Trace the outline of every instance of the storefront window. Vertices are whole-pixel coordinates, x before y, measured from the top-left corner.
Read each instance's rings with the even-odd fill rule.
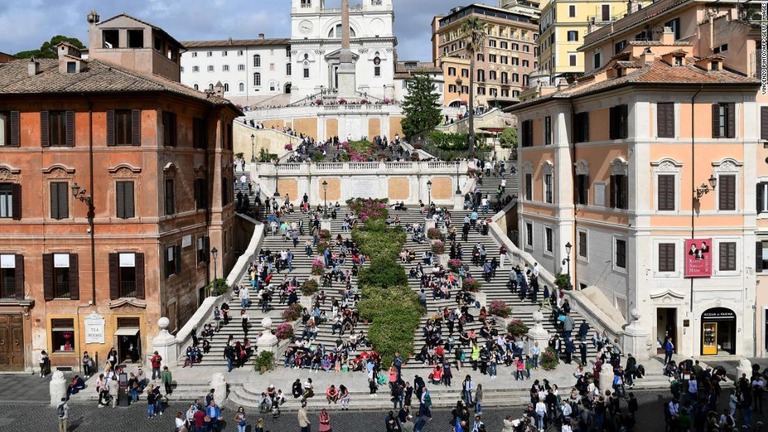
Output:
[[[702,314],[702,318],[701,339],[702,343],[701,350],[701,355],[736,354],[736,318],[735,314],[732,310],[725,308],[710,308]]]
[[[75,343],[74,336],[74,319],[51,319],[51,344],[52,352],[74,352]]]

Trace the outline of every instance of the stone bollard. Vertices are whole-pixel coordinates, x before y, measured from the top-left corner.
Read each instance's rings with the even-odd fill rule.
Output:
[[[169,319],[166,317],[161,317],[157,323],[160,330],[157,335],[152,341],[152,351],[157,351],[164,360],[166,365],[171,368],[175,367],[179,357],[178,344],[176,337],[169,333],[167,329],[170,323]]]
[[[750,360],[744,358],[740,360],[737,370],[738,374],[735,381],[737,382],[745,374],[748,381],[751,377],[752,371],[752,365]]]
[[[63,372],[56,370],[52,375],[51,381],[49,385],[50,399],[51,406],[57,406],[61,401],[61,399],[66,397],[67,393],[67,381],[65,380]]]
[[[224,377],[224,373],[214,373],[211,380],[210,387],[212,389],[214,389],[214,399],[217,405],[223,406],[227,398],[227,383]]]
[[[614,377],[613,368],[609,362],[602,363],[602,366],[600,372],[599,386],[601,395],[605,395],[606,390],[612,390],[613,379]]]
[[[271,318],[267,316],[263,318],[261,322],[264,329],[264,331],[257,341],[258,351],[270,351],[274,353],[278,344],[278,338],[274,335],[272,331],[272,327],[273,323]]]

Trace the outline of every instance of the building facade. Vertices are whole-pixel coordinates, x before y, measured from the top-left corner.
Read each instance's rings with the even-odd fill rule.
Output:
[[[538,52],[535,41],[538,36],[538,9],[531,5],[525,9],[531,12],[526,14],[479,4],[472,4],[465,7],[452,9],[449,15],[434,17],[432,27],[432,48],[435,63],[442,68],[445,82],[444,105],[452,105],[468,99],[470,70],[465,38],[461,30],[462,24],[471,17],[477,17],[487,23],[487,35],[482,49],[475,54],[475,90],[476,106],[506,106],[517,102],[520,93],[529,86],[530,75],[538,66],[537,60]]]
[[[0,337],[9,342],[0,346],[0,370],[36,369],[40,350],[49,351],[53,366],[79,366],[84,351],[103,362],[110,348],[117,348],[120,361],[143,361],[150,352],[158,318],[168,316],[173,329],[178,328],[194,313],[207,282],[217,273],[222,276],[237,258],[232,252],[232,120],[242,113],[218,94],[196,92],[178,82],[180,43],[155,26],[123,14],[102,22],[94,11],[88,16],[90,52],[86,61],[75,47],[61,43],[58,60],[17,60],[0,65],[0,153],[0,223],[4,234],[0,239]],[[214,247],[220,252],[214,257],[208,251]]]
[[[655,355],[664,337],[671,337],[679,354],[688,356],[723,355],[751,356],[765,353],[760,328],[764,326],[765,304],[760,288],[763,269],[760,183],[766,174],[764,147],[759,143],[767,130],[768,120],[750,62],[754,58],[755,32],[735,1],[716,8],[699,1],[675,2],[663,0],[588,35],[580,50],[585,53],[588,73],[572,85],[540,89],[538,97],[514,108],[520,122],[521,147],[519,151],[521,180],[520,246],[557,274],[569,262],[574,287],[596,290],[630,322],[635,318],[649,333],[643,342],[629,345]],[[740,49],[727,57],[728,44]],[[566,242],[573,246],[571,255],[566,256]]]

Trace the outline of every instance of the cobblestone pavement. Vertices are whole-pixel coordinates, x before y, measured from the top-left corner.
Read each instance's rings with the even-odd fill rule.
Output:
[[[140,402],[134,406],[113,408],[98,408],[90,404],[72,404],[70,412],[70,432],[101,432],[172,431],[174,413],[185,408],[182,403],[170,406],[164,415],[151,419],[146,418],[146,403]],[[37,405],[0,403],[0,432],[35,431],[56,431],[57,421],[55,409],[48,406]],[[333,406],[330,412],[334,432],[375,432],[384,431],[384,418],[387,412],[339,411],[338,406]],[[662,409],[662,402],[668,398],[668,392],[644,391],[635,393],[640,403],[640,408],[636,430],[649,431],[664,431],[664,424]],[[510,414],[519,417],[522,412],[523,407],[511,407],[507,409],[491,408],[484,410],[484,419],[488,432],[497,432],[501,430],[503,417]],[[267,430],[275,432],[288,432],[299,431],[295,413],[287,413],[277,420],[267,418]],[[425,427],[424,432],[450,432],[449,420],[451,414],[446,410],[435,410],[433,420]],[[235,407],[226,406],[222,416],[230,421]],[[312,423],[312,431],[317,431],[317,412],[309,412]],[[249,431],[253,430],[251,425],[257,418],[253,413],[249,413]],[[237,430],[234,424],[229,424],[222,430],[226,432]],[[767,416],[756,414],[755,419],[765,421]],[[725,394],[719,406],[725,407],[727,403]]]

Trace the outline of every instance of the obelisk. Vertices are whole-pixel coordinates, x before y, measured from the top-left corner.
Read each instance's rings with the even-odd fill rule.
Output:
[[[356,77],[354,59],[350,47],[350,27],[349,4],[349,0],[342,0],[341,6],[342,16],[342,20],[341,24],[342,30],[342,36],[340,53],[339,57],[338,78],[338,93],[339,97],[348,99],[356,97]]]

